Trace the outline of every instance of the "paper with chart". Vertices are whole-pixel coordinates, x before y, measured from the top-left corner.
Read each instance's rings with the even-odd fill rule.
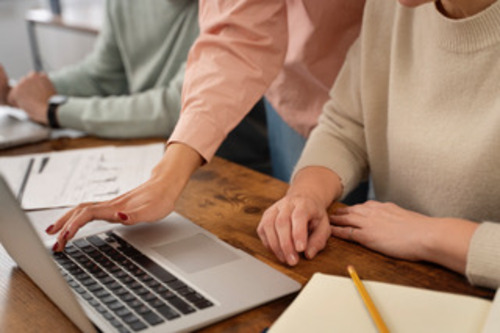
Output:
[[[134,188],[149,178],[152,169],[159,161],[163,154],[163,144],[154,144],[150,145],[118,147],[110,146],[98,148],[72,150],[68,151],[29,155],[21,157],[0,159],[0,169],[4,172],[13,191],[17,194],[23,208],[28,210],[37,209],[74,206],[82,202],[93,202],[109,200]],[[25,165],[22,173],[19,169],[20,165]],[[17,169],[11,168],[5,165],[15,165]]]

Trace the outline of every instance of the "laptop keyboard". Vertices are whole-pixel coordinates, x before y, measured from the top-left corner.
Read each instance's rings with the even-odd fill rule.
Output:
[[[140,331],[150,326],[155,326],[164,322],[173,320],[212,307],[213,303],[173,274],[160,266],[144,255],[124,240],[112,232],[91,236],[73,241],[66,247],[64,252],[53,253],[53,255],[69,285],[99,313],[116,328],[118,332]]]

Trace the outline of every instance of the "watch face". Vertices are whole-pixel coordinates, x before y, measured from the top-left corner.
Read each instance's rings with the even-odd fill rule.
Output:
[[[64,104],[67,100],[67,96],[61,95],[54,95],[49,99],[49,103],[51,104],[55,104],[57,105]]]

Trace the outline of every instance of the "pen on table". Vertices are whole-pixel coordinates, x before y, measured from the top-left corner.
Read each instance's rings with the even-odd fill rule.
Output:
[[[42,172],[46,166],[49,161],[50,157],[46,156],[47,157],[43,157],[41,161],[38,173],[42,173]]]
[[[348,265],[347,269],[366,307],[379,332],[388,333],[389,331],[373,302],[356,272],[356,271],[352,265]]]
[[[28,165],[21,184],[18,194],[17,198],[20,205],[21,205],[24,192],[33,167],[34,162],[34,158],[30,158]]]

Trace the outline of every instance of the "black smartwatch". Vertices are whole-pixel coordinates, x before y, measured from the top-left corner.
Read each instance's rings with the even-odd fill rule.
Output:
[[[49,99],[49,103],[47,112],[47,116],[48,122],[50,127],[55,129],[60,128],[60,126],[57,117],[57,110],[60,105],[64,104],[67,100],[67,96],[59,95],[54,95]]]

